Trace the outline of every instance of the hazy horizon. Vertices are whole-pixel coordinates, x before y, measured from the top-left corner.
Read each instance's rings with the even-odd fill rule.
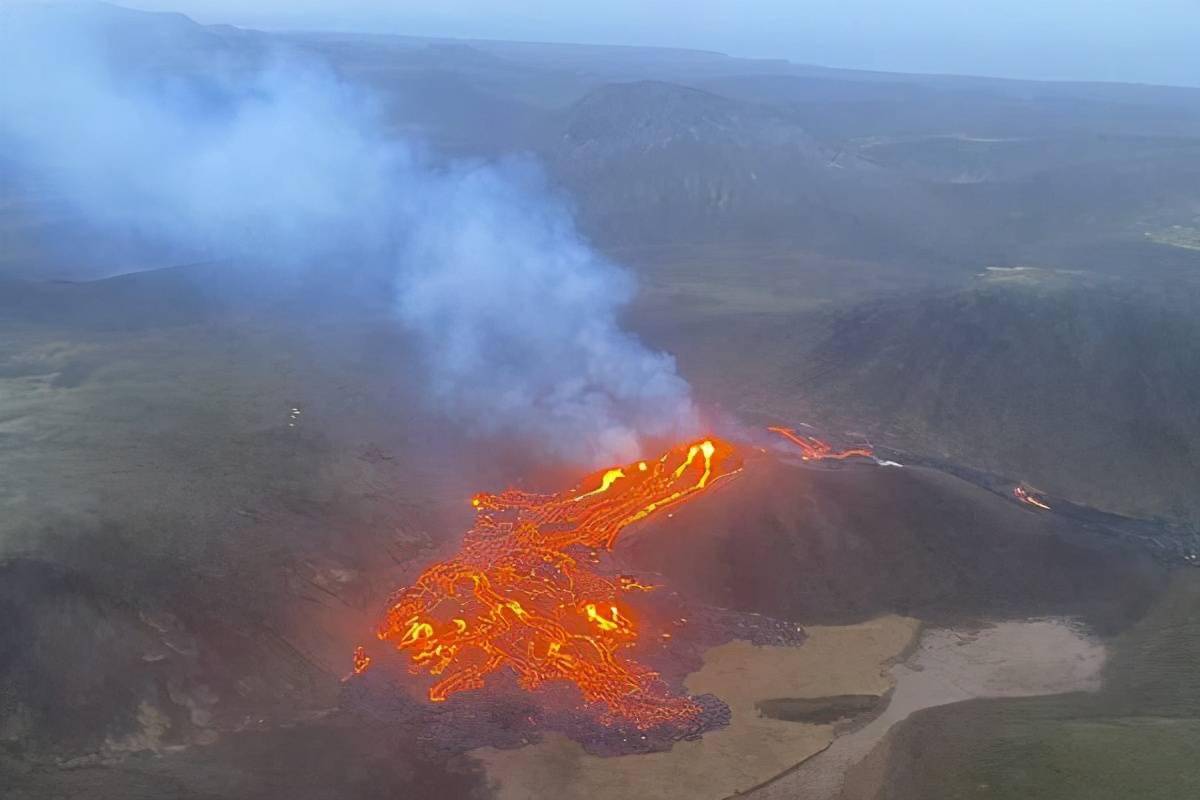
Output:
[[[951,5],[950,0],[720,3],[333,0],[0,0],[0,751],[0,800],[637,800],[1127,800],[1177,800],[1200,793],[1200,85],[1027,81],[1028,77],[1200,83],[1195,12],[1177,0],[1131,11],[1075,0]]]
[[[1043,3],[982,0],[968,7],[945,0],[916,0],[902,8],[875,0],[816,1],[799,4],[765,0],[737,4],[716,0],[689,2],[684,13],[678,3],[582,2],[567,8],[545,0],[521,0],[500,12],[483,0],[456,0],[431,9],[427,4],[349,0],[336,4],[315,0],[259,0],[249,3],[226,0],[131,0],[116,4],[148,10],[182,12],[205,24],[226,23],[246,27],[383,33],[435,37],[689,48],[715,51],[741,57],[782,59],[821,66],[900,72],[960,74],[1042,80],[1105,81],[1200,86],[1200,6],[1177,0],[1152,0],[1135,8],[1120,4],[1059,0]]]

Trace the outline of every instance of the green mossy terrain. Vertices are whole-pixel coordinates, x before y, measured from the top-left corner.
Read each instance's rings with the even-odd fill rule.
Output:
[[[931,709],[913,715],[893,731],[886,775],[876,800],[957,800],[970,797],[994,800],[1177,800],[1200,796],[1200,643],[1200,571],[1176,573],[1167,592],[1145,618],[1113,642],[1114,652],[1106,668],[1104,687],[1097,693],[1008,700],[979,700]]]

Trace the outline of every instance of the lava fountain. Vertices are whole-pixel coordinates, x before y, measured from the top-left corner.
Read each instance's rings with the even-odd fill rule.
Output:
[[[429,700],[440,703],[456,692],[482,688],[488,676],[502,669],[512,670],[522,688],[531,692],[550,682],[569,682],[577,687],[587,705],[605,722],[624,720],[642,728],[693,721],[703,710],[693,699],[672,694],[655,673],[622,653],[637,641],[641,628],[624,599],[628,594],[652,589],[629,576],[605,576],[595,569],[597,551],[610,549],[626,527],[691,499],[740,470],[733,446],[712,437],[674,447],[658,458],[599,471],[583,479],[575,488],[556,494],[534,494],[511,489],[497,494],[478,494],[471,500],[477,515],[457,554],[424,570],[413,584],[395,593],[376,636],[408,656],[410,670],[438,678],[428,691]],[[361,647],[354,653],[354,672],[365,671],[372,661]]]

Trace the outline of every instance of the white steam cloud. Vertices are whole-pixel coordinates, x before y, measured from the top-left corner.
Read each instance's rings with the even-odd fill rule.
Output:
[[[0,144],[8,159],[50,183],[95,225],[199,251],[291,266],[335,263],[347,270],[385,265],[395,276],[397,315],[420,349],[430,401],[456,421],[483,435],[514,435],[554,455],[592,462],[634,456],[643,438],[691,433],[697,423],[687,384],[676,373],[672,357],[649,349],[618,326],[617,315],[634,291],[629,275],[594,252],[581,238],[565,205],[548,190],[533,163],[434,165],[416,146],[387,136],[370,96],[340,81],[318,63],[282,55],[247,34],[244,49],[217,48],[194,64],[210,37],[204,29],[178,16],[148,15],[97,5],[6,10],[0,60]],[[188,53],[188,69],[160,63],[163,53]],[[143,37],[132,28],[153,26]]]

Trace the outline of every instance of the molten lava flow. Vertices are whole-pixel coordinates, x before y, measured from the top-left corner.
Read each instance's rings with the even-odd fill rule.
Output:
[[[852,457],[874,458],[874,453],[868,448],[853,448],[837,451],[828,443],[820,439],[799,434],[793,429],[778,427],[768,427],[769,431],[779,434],[800,448],[802,460],[811,461],[830,459],[840,460]]]
[[[1019,485],[1014,487],[1013,492],[1013,496],[1022,503],[1036,507],[1046,511],[1052,508],[1041,499],[1023,486]]]
[[[455,557],[431,566],[394,598],[377,636],[410,655],[412,671],[439,676],[427,694],[432,701],[443,701],[456,692],[483,687],[486,676],[504,667],[514,671],[522,688],[532,690],[549,681],[572,681],[586,702],[606,707],[605,719],[626,718],[642,728],[694,718],[701,709],[690,699],[671,696],[650,671],[617,655],[638,637],[638,626],[623,601],[624,593],[652,589],[628,576],[605,577],[590,569],[597,549],[610,549],[624,527],[689,499],[735,471],[732,446],[712,438],[673,448],[660,458],[594,473],[569,492],[547,495],[512,490],[473,497],[477,518]],[[355,654],[355,672],[365,670],[370,659],[361,648]]]
[[[360,674],[368,668],[372,660],[366,653],[364,647],[360,646],[355,649],[353,656],[353,674]]]

